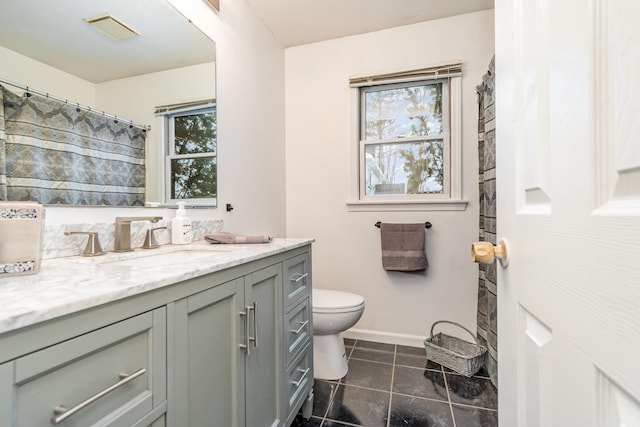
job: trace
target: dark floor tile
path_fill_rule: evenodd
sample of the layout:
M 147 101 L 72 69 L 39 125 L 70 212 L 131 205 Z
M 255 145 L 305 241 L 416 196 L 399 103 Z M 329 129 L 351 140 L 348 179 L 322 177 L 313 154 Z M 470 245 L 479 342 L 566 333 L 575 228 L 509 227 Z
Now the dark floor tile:
M 427 360 L 424 366 L 426 370 L 427 369 L 442 371 L 443 367 L 439 364 L 430 360 Z
M 345 346 L 351 346 L 351 347 L 355 344 L 356 340 L 355 339 L 345 338 L 343 338 Z
M 424 358 L 426 355 L 425 348 L 423 347 L 416 347 L 400 345 L 396 345 L 396 352 L 399 354 L 413 355 L 420 356 Z
M 397 365 L 410 366 L 414 367 L 423 368 L 427 362 L 425 349 L 423 348 L 411 347 L 398 345 L 396 348 L 396 357 L 395 362 Z M 440 366 L 432 363 L 435 366 Z
M 336 421 L 329 420 L 325 420 L 324 424 L 321 426 L 326 427 L 351 427 L 354 425 L 352 424 L 347 424 Z
M 298 415 L 293 421 L 290 427 L 320 427 L 322 423 L 322 418 L 311 417 L 309 420 L 305 420 L 302 416 L 303 415 L 298 414 Z
M 337 383 L 321 380 L 315 379 L 313 388 L 314 392 L 314 402 L 312 414 L 313 416 L 324 417 L 331 401 L 333 394 L 337 387 Z
M 453 404 L 453 412 L 457 427 L 498 427 L 498 415 L 497 411 L 488 410 L 480 408 L 472 407 L 460 406 Z
M 393 365 L 355 359 L 350 359 L 348 365 L 349 369 L 347 375 L 341 380 L 345 384 L 381 390 L 388 392 L 391 388 L 391 382 Z
M 389 404 L 389 393 L 381 391 L 368 389 L 340 384 L 336 392 L 326 417 L 329 420 L 348 423 L 359 426 L 372 427 L 385 427 L 387 422 L 387 416 Z
M 424 368 L 427 369 L 431 369 L 435 371 L 441 371 L 444 369 L 442 365 L 433 361 L 434 360 L 427 360 L 427 363 L 425 363 Z
M 363 348 L 372 349 L 390 352 L 394 353 L 395 349 L 395 345 L 391 344 L 381 343 L 369 341 L 357 340 L 355 344 L 355 348 Z
M 454 425 L 452 420 L 450 407 L 448 403 L 436 401 L 415 397 L 393 394 L 391 401 L 391 406 L 390 427 L 433 427 L 451 427 Z
M 351 356 L 351 354 L 353 350 L 353 347 L 351 346 L 345 346 L 345 354 L 348 361 Z
M 360 359 L 392 364 L 394 361 L 394 352 L 392 351 L 369 348 L 365 348 L 356 346 L 351 354 L 350 358 Z
M 396 366 L 394 371 L 393 388 L 393 393 L 400 393 L 408 395 L 445 401 L 449 401 L 444 383 L 444 373 L 432 370 L 412 368 L 400 366 Z
M 497 409 L 498 403 L 497 391 L 488 378 L 482 378 L 476 377 L 468 378 L 462 375 L 447 373 L 446 378 L 452 402 L 492 409 Z
M 489 374 L 483 366 L 474 376 L 479 377 L 486 378 L 490 378 L 490 376 Z

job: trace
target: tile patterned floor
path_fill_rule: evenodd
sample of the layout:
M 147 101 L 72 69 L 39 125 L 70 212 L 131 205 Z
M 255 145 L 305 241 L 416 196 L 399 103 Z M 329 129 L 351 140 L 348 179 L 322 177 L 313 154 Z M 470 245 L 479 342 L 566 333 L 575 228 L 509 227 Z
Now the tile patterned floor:
M 467 378 L 430 361 L 426 361 L 424 349 L 357 340 L 345 340 L 349 371 L 345 377 L 338 381 L 315 380 L 314 391 L 315 396 L 313 414 L 310 420 L 306 421 L 299 415 L 291 427 L 341 427 L 345 426 L 380 427 L 412 426 L 427 427 L 493 427 L 498 425 L 497 406 L 497 391 L 482 369 L 475 377 Z

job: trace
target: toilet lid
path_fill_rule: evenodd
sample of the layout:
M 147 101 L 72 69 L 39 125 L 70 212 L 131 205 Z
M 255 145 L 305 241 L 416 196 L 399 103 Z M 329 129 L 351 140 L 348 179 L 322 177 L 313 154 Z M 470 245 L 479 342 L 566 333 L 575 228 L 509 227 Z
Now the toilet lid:
M 364 305 L 364 299 L 362 296 L 352 293 L 334 290 L 317 289 L 313 288 L 312 291 L 313 301 L 312 303 L 314 311 L 325 310 L 340 310 L 352 308 L 357 308 Z

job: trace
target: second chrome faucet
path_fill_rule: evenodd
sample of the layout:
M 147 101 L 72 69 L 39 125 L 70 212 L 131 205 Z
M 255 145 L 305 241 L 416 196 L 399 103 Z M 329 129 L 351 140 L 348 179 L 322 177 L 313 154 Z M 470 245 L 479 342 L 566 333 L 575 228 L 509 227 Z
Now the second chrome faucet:
M 160 216 L 155 216 L 151 217 L 116 217 L 115 226 L 115 233 L 114 252 L 123 252 L 132 251 L 131 244 L 131 222 L 140 221 L 151 221 L 152 223 L 156 223 L 164 218 Z

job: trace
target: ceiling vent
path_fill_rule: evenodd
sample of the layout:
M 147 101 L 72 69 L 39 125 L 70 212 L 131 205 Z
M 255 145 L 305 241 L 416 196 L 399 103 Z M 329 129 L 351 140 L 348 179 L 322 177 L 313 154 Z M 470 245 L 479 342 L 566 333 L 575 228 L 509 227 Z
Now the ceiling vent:
M 101 15 L 89 18 L 85 18 L 84 21 L 97 30 L 115 40 L 119 40 L 137 36 L 139 35 L 139 33 L 117 19 L 109 14 Z

